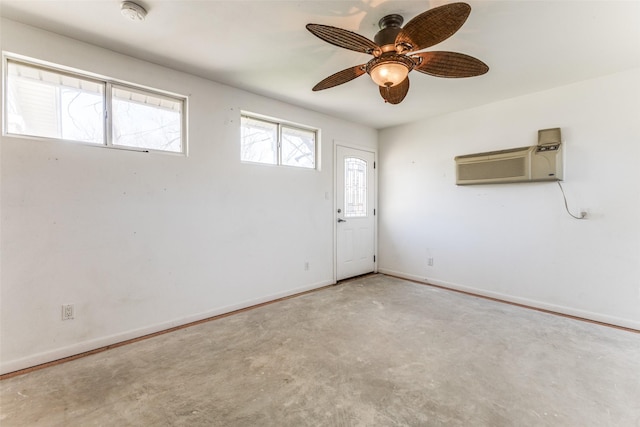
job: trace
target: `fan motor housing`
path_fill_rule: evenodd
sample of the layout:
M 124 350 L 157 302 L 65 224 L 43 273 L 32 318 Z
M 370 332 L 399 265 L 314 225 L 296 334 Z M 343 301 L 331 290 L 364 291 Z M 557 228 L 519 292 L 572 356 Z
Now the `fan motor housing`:
M 380 19 L 379 26 L 381 29 L 374 37 L 374 42 L 381 47 L 383 51 L 387 51 L 391 49 L 385 49 L 385 46 L 390 45 L 395 49 L 395 39 L 402 29 L 401 26 L 404 20 L 402 16 L 397 14 L 390 14 Z

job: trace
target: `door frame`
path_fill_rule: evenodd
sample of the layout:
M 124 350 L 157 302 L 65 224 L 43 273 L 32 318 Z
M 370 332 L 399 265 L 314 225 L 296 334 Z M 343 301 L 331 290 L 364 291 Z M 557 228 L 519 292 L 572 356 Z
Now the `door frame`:
M 336 211 L 338 190 L 337 187 L 337 174 L 338 170 L 337 147 L 340 146 L 345 148 L 358 150 L 373 153 L 374 157 L 373 182 L 374 187 L 373 194 L 373 204 L 375 212 L 373 224 L 374 230 L 374 236 L 373 249 L 375 258 L 374 265 L 374 273 L 378 273 L 378 219 L 379 215 L 378 202 L 378 149 L 361 145 L 348 143 L 334 139 L 333 150 L 333 203 L 332 210 L 333 232 L 333 284 L 337 283 L 337 221 L 338 215 Z

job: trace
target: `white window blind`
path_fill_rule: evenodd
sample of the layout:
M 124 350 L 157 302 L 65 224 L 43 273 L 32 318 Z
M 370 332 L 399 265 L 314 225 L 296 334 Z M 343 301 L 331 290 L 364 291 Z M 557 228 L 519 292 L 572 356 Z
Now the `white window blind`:
M 7 133 L 80 141 L 100 144 L 104 144 L 104 102 L 105 84 L 103 83 L 46 70 L 36 66 L 9 61 L 7 68 Z

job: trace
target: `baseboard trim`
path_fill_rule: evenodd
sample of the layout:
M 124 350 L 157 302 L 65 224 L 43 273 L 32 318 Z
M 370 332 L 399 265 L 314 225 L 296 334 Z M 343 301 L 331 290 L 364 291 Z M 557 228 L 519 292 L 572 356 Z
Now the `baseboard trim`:
M 318 283 L 224 307 L 156 325 L 98 339 L 4 363 L 0 372 L 0 380 L 6 379 L 77 359 L 150 338 L 232 315 L 313 292 L 335 285 L 331 280 Z M 426 278 L 389 269 L 379 268 L 378 273 L 421 284 L 530 309 L 636 333 L 640 333 L 640 322 L 600 314 L 572 308 L 485 290 L 438 280 Z
M 394 277 L 411 281 L 419 284 L 426 285 L 488 299 L 499 302 L 506 303 L 551 314 L 559 315 L 570 318 L 637 333 L 640 333 L 640 323 L 629 319 L 620 318 L 554 304 L 544 302 L 481 289 L 429 278 L 419 276 L 384 268 L 379 268 L 379 273 Z
M 79 343 L 75 345 L 58 349 L 3 363 L 0 369 L 0 380 L 22 375 L 30 372 L 70 361 L 157 336 L 229 316 L 288 299 L 297 297 L 335 285 L 335 282 L 327 280 L 287 291 L 273 294 L 189 316 L 126 332 Z

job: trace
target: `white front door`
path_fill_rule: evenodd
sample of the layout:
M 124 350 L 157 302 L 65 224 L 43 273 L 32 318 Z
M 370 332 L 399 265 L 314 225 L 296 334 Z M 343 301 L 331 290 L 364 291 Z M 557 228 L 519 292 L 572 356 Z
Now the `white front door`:
M 374 153 L 338 145 L 336 149 L 336 222 L 336 279 L 339 280 L 375 271 L 375 201 Z

